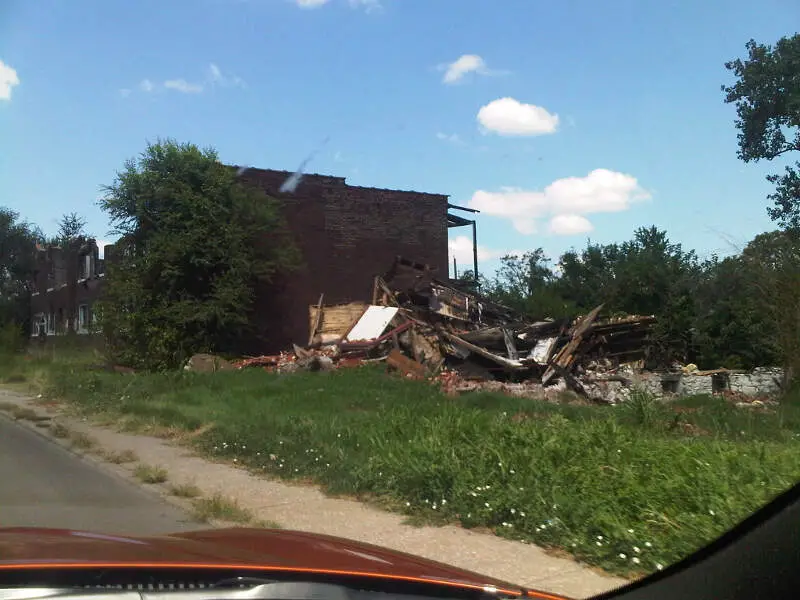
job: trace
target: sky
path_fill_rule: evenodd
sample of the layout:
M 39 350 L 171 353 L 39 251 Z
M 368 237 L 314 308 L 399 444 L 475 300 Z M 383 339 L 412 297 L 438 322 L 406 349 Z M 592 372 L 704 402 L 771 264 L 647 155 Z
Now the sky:
M 349 184 L 449 194 L 451 203 L 476 208 L 481 271 L 492 271 L 501 255 L 541 247 L 553 259 L 571 248 L 630 239 L 637 227 L 655 225 L 701 256 L 733 253 L 758 233 L 774 228 L 766 215 L 770 185 L 763 178 L 778 165 L 741 163 L 736 156 L 735 108 L 724 103 L 721 85 L 734 81 L 723 63 L 744 55 L 747 39 L 771 43 L 798 30 L 800 5 L 796 0 L 724 0 L 643 2 L 639 0 L 199 0 L 112 2 L 95 0 L 1 0 L 0 5 L 0 203 L 54 234 L 60 215 L 75 210 L 87 219 L 89 233 L 108 241 L 110 225 L 96 201 L 126 160 L 138 156 L 148 142 L 167 137 L 216 149 L 224 162 L 291 171 L 317 150 L 306 171 L 346 177 Z M 462 270 L 471 264 L 471 232 L 452 228 L 449 248 Z

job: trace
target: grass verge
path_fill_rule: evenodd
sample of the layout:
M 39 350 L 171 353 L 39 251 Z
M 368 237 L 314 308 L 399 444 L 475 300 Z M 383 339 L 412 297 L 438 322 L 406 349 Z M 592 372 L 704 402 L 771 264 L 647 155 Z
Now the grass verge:
M 314 481 L 329 493 L 360 497 L 404 513 L 419 522 L 458 523 L 466 527 L 489 528 L 499 535 L 566 550 L 586 562 L 623 575 L 651 571 L 682 558 L 713 539 L 800 479 L 800 402 L 787 402 L 775 411 L 741 410 L 717 398 L 690 398 L 666 405 L 640 393 L 626 406 L 606 407 L 554 404 L 481 392 L 450 399 L 429 384 L 387 377 L 378 367 L 280 376 L 259 371 L 122 375 L 86 369 L 74 361 L 68 364 L 49 361 L 47 394 L 68 400 L 78 411 L 122 423 L 127 431 L 169 431 L 204 454 L 289 480 Z M 236 521 L 219 514 L 235 511 L 222 496 L 195 500 L 198 515 Z

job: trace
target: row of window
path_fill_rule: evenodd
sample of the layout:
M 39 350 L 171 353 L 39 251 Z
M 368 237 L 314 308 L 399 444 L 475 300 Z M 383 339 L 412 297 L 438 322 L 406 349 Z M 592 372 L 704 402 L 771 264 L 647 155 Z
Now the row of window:
M 40 313 L 33 316 L 32 323 L 32 336 L 49 335 L 54 335 L 68 330 L 68 318 L 65 317 L 63 309 L 57 314 L 53 312 L 45 313 Z M 91 318 L 91 324 L 96 324 L 96 319 L 93 312 L 90 316 L 89 304 L 82 304 L 78 306 L 76 332 L 80 334 L 84 334 L 88 333 Z

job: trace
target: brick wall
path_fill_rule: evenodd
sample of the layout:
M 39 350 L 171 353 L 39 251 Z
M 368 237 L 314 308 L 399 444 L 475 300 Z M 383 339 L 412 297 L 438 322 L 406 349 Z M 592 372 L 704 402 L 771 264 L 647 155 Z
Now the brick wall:
M 308 306 L 317 302 L 323 292 L 326 304 L 371 300 L 373 276 L 385 273 L 398 255 L 436 267 L 446 278 L 448 270 L 448 254 L 446 217 L 448 196 L 444 195 L 348 186 L 343 178 L 314 175 L 305 176 L 294 195 L 280 194 L 279 187 L 292 173 L 281 171 L 250 169 L 241 176 L 245 182 L 256 185 L 268 194 L 281 200 L 288 225 L 303 256 L 304 264 L 300 270 L 259 294 L 257 321 L 265 351 L 277 351 L 294 342 L 306 343 L 308 334 Z
M 283 171 L 249 169 L 241 176 L 244 182 L 256 186 L 281 201 L 288 228 L 302 254 L 303 264 L 298 270 L 258 291 L 255 317 L 257 336 L 240 351 L 246 353 L 270 353 L 285 349 L 293 343 L 306 344 L 308 335 L 308 306 L 316 303 L 323 292 L 326 304 L 371 300 L 373 276 L 385 273 L 398 255 L 436 267 L 445 278 L 448 272 L 447 222 L 446 218 L 448 197 L 444 195 L 348 186 L 344 178 L 316 175 L 305 176 L 294 194 L 281 194 L 278 189 L 292 173 Z M 85 302 L 92 303 L 99 297 L 103 279 L 94 279 L 83 285 L 69 286 L 34 297 L 33 312 L 56 313 Z M 54 284 L 47 283 L 44 262 L 37 280 L 42 291 Z M 115 247 L 105 246 L 106 259 L 113 261 Z M 74 276 L 71 269 L 64 279 L 71 280 Z
M 88 308 L 85 315 L 88 323 L 91 319 L 92 306 L 99 298 L 102 288 L 102 279 L 95 276 L 85 278 L 85 257 L 87 253 L 91 256 L 90 272 L 94 275 L 102 271 L 102 262 L 98 257 L 98 249 L 94 240 L 88 240 L 87 245 L 79 244 L 72 248 L 52 247 L 38 251 L 34 275 L 34 293 L 31 299 L 31 314 L 34 318 L 40 315 L 52 315 L 55 322 L 55 333 L 59 334 L 66 333 L 71 324 L 77 330 L 78 324 L 77 320 L 80 306 L 85 304 Z

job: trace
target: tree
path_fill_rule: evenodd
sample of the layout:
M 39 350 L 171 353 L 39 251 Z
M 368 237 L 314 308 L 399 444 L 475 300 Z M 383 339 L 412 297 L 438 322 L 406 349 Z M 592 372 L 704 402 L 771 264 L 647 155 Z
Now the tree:
M 572 303 L 564 300 L 553 287 L 557 277 L 549 263 L 553 262 L 545 254 L 543 248 L 538 248 L 520 255 L 507 255 L 501 258 L 501 264 L 494 278 L 486 283 L 484 287 L 492 298 L 498 302 L 514 309 L 532 319 L 557 318 L 575 314 L 576 308 Z
M 749 369 L 759 366 L 777 365 L 782 363 L 782 353 L 778 338 L 778 331 L 774 318 L 765 308 L 763 295 L 758 284 L 763 267 L 758 261 L 747 260 L 739 254 L 721 259 L 715 256 L 703 263 L 701 282 L 695 294 L 696 318 L 693 330 L 693 342 L 696 353 L 696 361 L 701 368 L 714 368 Z
M 761 309 L 771 321 L 776 341 L 784 364 L 785 376 L 784 384 L 788 386 L 800 372 L 800 241 L 793 230 L 787 231 L 779 230 L 758 235 L 744 248 L 741 258 L 753 275 L 753 284 L 757 292 L 756 297 L 761 305 Z
M 112 185 L 106 187 L 101 206 L 107 213 L 120 239 L 108 261 L 107 287 L 100 308 L 102 327 L 112 359 L 143 368 L 173 368 L 195 352 L 229 352 L 250 332 L 256 287 L 298 263 L 298 254 L 284 225 L 277 202 L 255 189 L 240 185 L 233 170 L 220 163 L 214 150 L 168 140 L 150 144 L 136 160 L 128 160 Z
M 58 231 L 56 236 L 52 242 L 56 245 L 66 245 L 73 241 L 82 240 L 87 237 L 86 228 L 86 221 L 75 212 L 64 214 L 59 222 Z
M 35 244 L 42 239 L 41 232 L 34 226 L 20 220 L 19 214 L 9 209 L 0 207 L 0 325 L 12 324 L 21 331 L 30 327 L 30 296 L 32 289 L 35 264 Z
M 561 275 L 554 287 L 564 300 L 573 303 L 585 312 L 602 303 L 607 312 L 625 314 L 656 315 L 659 319 L 655 327 L 653 360 L 662 363 L 671 359 L 688 360 L 691 354 L 690 331 L 694 318 L 693 294 L 699 275 L 697 260 L 693 251 L 684 251 L 681 246 L 670 241 L 665 231 L 652 226 L 637 229 L 630 241 L 603 245 L 591 242 L 580 252 L 573 250 L 564 253 L 559 262 Z
M 757 43 L 751 39 L 746 45 L 748 57 L 727 62 L 724 66 L 738 78 L 732 86 L 722 86 L 726 103 L 734 103 L 737 111 L 739 158 L 745 162 L 764 160 L 772 161 L 778 157 L 793 152 L 800 151 L 800 33 L 789 37 L 782 37 L 774 47 Z M 775 191 L 767 197 L 774 203 L 768 210 L 769 217 L 785 228 L 800 229 L 800 161 L 793 166 L 786 166 L 783 175 L 774 174 L 767 177 L 768 181 L 776 185 Z

